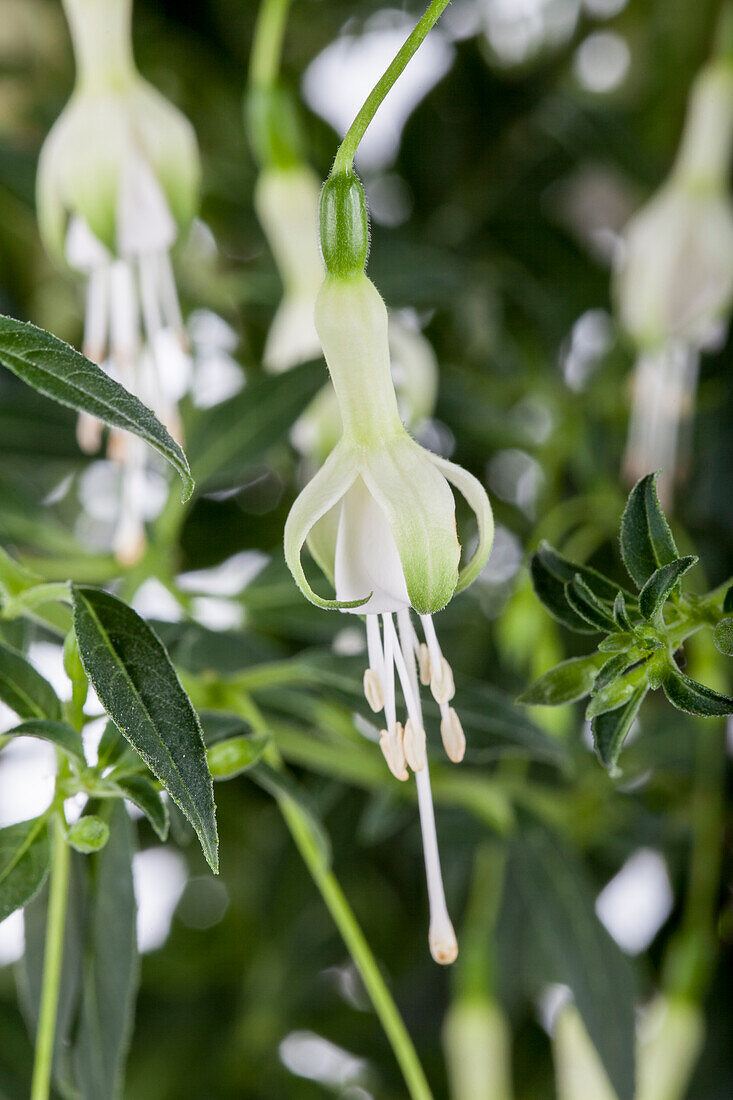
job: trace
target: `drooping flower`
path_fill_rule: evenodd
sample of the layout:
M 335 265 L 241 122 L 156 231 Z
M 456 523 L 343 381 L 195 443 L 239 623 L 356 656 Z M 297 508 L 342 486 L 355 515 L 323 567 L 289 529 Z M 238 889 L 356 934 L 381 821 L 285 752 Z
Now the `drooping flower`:
M 311 168 L 304 164 L 298 163 L 287 167 L 270 167 L 261 172 L 255 190 L 255 209 L 275 259 L 283 285 L 283 296 L 268 333 L 263 355 L 263 367 L 273 373 L 280 373 L 298 364 L 321 356 L 321 347 L 314 321 L 314 303 L 323 278 L 323 267 L 318 244 L 317 222 L 320 182 Z
M 84 352 L 150 406 L 176 436 L 180 434 L 175 404 L 185 390 L 190 372 L 179 305 L 169 252 L 194 215 L 198 199 L 200 173 L 196 138 L 188 121 L 137 73 L 131 53 L 131 0 L 64 0 L 78 72 L 73 95 L 49 134 L 40 156 L 37 184 L 38 225 L 50 253 L 87 278 Z M 121 560 L 134 561 L 144 545 L 143 519 L 137 507 L 139 472 L 146 454 L 129 436 L 110 434 L 110 453 L 128 472 L 114 546 Z M 79 442 L 86 451 L 98 449 L 102 425 L 83 415 L 78 426 Z
M 367 240 L 358 227 L 360 186 L 353 176 L 334 184 L 340 188 L 338 218 L 348 222 L 350 236 L 364 237 L 353 258 L 342 265 L 324 245 L 327 274 L 316 303 L 315 320 L 339 406 L 343 434 L 327 460 L 293 505 L 285 529 L 285 558 L 301 590 L 316 605 L 365 615 L 369 664 L 364 676 L 365 696 L 374 713 L 385 712 L 379 743 L 390 771 L 398 780 L 408 780 L 408 768 L 416 774 L 431 914 L 429 943 L 436 962 L 449 963 L 457 956 L 457 945 L 444 898 L 430 786 L 420 684 L 428 685 L 441 710 L 441 734 L 448 758 L 459 763 L 466 748 L 461 722 L 451 704 L 455 691 L 453 673 L 441 650 L 432 617 L 473 580 L 486 562 L 493 535 L 493 520 L 486 492 L 477 479 L 456 465 L 425 450 L 409 436 L 401 420 L 390 367 L 387 310 L 379 294 L 363 271 Z M 462 567 L 452 486 L 463 495 L 477 518 L 477 547 Z M 306 540 L 315 559 L 335 587 L 335 599 L 316 594 L 305 576 L 301 556 Z M 395 687 L 398 680 L 406 705 L 405 721 L 398 720 Z M 410 612 L 417 612 L 424 640 L 419 640 Z
M 620 323 L 639 350 L 632 395 L 632 413 L 625 465 L 631 481 L 661 466 L 665 468 L 661 491 L 668 494 L 674 477 L 681 420 L 694 406 L 699 351 L 712 342 L 727 320 L 733 300 L 733 208 L 727 186 L 733 140 L 733 71 L 727 59 L 713 61 L 702 70 L 692 89 L 682 139 L 671 175 L 649 202 L 629 222 L 618 251 L 613 287 Z

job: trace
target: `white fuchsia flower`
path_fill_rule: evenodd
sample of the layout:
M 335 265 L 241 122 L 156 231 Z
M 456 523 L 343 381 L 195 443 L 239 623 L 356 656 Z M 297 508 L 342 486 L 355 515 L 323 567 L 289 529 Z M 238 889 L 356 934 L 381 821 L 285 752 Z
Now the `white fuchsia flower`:
M 705 68 L 693 86 L 679 152 L 669 178 L 647 204 L 633 216 L 624 233 L 614 276 L 614 287 L 621 323 L 640 349 L 652 349 L 672 340 L 680 340 L 692 346 L 701 346 L 720 322 L 726 319 L 733 300 L 733 208 L 728 191 L 728 177 L 733 139 L 733 68 L 728 64 L 713 63 Z
M 631 483 L 653 470 L 661 468 L 660 493 L 669 500 L 678 465 L 684 418 L 691 419 L 694 408 L 700 350 L 714 342 L 727 320 L 733 301 L 733 205 L 729 196 L 728 178 L 733 140 L 733 70 L 728 59 L 707 64 L 693 86 L 680 147 L 669 178 L 645 206 L 629 222 L 619 247 L 613 286 L 619 320 L 639 351 L 633 382 L 632 407 L 624 467 Z
M 83 352 L 149 405 L 175 435 L 181 436 L 175 405 L 186 389 L 191 374 L 178 298 L 169 253 L 180 233 L 189 225 L 197 207 L 200 171 L 196 138 L 188 121 L 137 73 L 131 53 L 131 0 L 64 0 L 77 66 L 76 86 L 69 102 L 49 134 L 38 161 L 37 200 L 39 227 L 49 252 L 86 277 L 87 285 Z M 124 493 L 115 545 L 120 560 L 133 561 L 144 545 L 143 519 L 136 507 L 137 490 L 132 483 Z M 129 437 L 111 433 L 110 451 L 130 472 L 129 482 L 137 482 L 145 452 Z M 84 450 L 96 451 L 101 439 L 101 424 L 82 414 L 77 434 Z
M 369 665 L 364 675 L 364 691 L 370 707 L 386 717 L 379 743 L 391 773 L 399 780 L 408 780 L 408 768 L 416 774 L 431 913 L 430 949 L 437 962 L 452 963 L 458 949 L 443 892 L 428 769 L 419 682 L 429 687 L 441 710 L 441 734 L 448 757 L 458 763 L 465 752 L 465 738 L 458 715 L 451 705 L 455 692 L 453 673 L 438 644 L 432 617 L 477 576 L 487 559 L 493 536 L 493 519 L 486 492 L 478 480 L 458 466 L 425 450 L 410 437 L 401 421 L 390 366 L 387 310 L 378 292 L 362 270 L 367 248 L 364 217 L 363 247 L 354 260 L 340 270 L 324 246 L 328 272 L 316 304 L 315 319 L 338 402 L 343 430 L 340 441 L 292 507 L 285 529 L 285 556 L 297 584 L 312 603 L 366 616 Z M 452 486 L 459 490 L 475 514 L 478 526 L 478 545 L 461 569 Z M 336 590 L 335 600 L 319 596 L 308 583 L 300 557 L 305 542 Z M 358 197 L 349 196 L 349 188 L 361 188 L 353 175 L 346 187 L 348 232 L 358 236 Z M 407 712 L 404 724 L 397 719 L 395 680 L 401 685 Z M 418 613 L 425 641 L 419 641 L 410 612 Z M 339 219 L 345 212 L 341 194 Z
M 317 223 L 320 183 L 315 173 L 306 165 L 299 163 L 288 167 L 269 167 L 260 173 L 255 190 L 255 209 L 274 257 L 283 285 L 283 296 L 268 333 L 263 354 L 263 367 L 273 373 L 280 373 L 298 364 L 321 356 L 321 347 L 314 321 L 314 304 L 323 279 L 323 266 L 318 245 Z

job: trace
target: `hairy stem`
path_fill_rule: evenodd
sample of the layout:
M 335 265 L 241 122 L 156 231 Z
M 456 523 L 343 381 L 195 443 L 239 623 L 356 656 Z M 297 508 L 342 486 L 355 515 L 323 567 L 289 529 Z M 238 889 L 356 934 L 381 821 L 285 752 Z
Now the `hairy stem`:
M 31 1092 L 31 1100 L 49 1100 L 57 1016 L 62 969 L 70 858 L 70 850 L 66 841 L 63 815 L 60 809 L 53 815 L 51 824 L 52 844 L 52 857 L 49 900 L 43 970 L 42 991 L 36 1042 Z
M 351 169 L 352 163 L 358 147 L 377 110 L 390 90 L 451 0 L 432 0 L 421 18 L 407 38 L 382 76 L 371 91 L 346 134 L 337 152 L 331 174 L 348 173 Z
M 262 0 L 257 16 L 251 52 L 249 79 L 252 86 L 271 87 L 277 78 L 290 0 Z

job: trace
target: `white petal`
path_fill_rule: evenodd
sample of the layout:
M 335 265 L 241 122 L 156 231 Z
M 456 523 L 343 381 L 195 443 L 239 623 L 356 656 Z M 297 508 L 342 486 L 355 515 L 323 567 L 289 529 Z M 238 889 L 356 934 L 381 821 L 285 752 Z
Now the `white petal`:
M 336 593 L 339 600 L 351 601 L 371 591 L 373 595 L 368 602 L 355 610 L 360 614 L 370 614 L 394 612 L 410 605 L 403 571 L 395 541 L 384 513 L 367 489 L 362 479 L 358 477 L 343 499 L 339 521 L 335 560 Z

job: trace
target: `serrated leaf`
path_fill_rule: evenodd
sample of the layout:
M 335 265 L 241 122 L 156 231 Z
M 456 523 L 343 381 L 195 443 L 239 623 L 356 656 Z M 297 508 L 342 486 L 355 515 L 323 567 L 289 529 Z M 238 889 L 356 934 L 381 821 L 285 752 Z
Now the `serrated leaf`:
M 30 719 L 11 729 L 3 732 L 2 738 L 13 738 L 26 736 L 41 739 L 53 744 L 82 766 L 86 764 L 82 739 L 78 732 L 63 722 L 40 719 Z
M 593 627 L 602 632 L 614 631 L 616 626 L 615 622 L 610 611 L 594 594 L 583 580 L 579 573 L 566 585 L 566 597 L 572 608 Z
M 136 943 L 136 908 L 132 877 L 133 835 L 130 821 L 122 803 L 118 803 L 110 818 L 110 837 L 105 849 L 88 859 L 89 905 L 79 1018 L 72 1055 L 72 1064 L 76 1086 L 82 1098 L 115 1098 L 120 1095 L 123 1065 L 130 1037 L 139 967 Z
M 713 633 L 713 640 L 715 645 L 720 652 L 727 656 L 733 656 L 733 617 L 727 617 L 720 620 Z
M 706 717 L 718 717 L 733 714 L 733 699 L 691 679 L 675 667 L 671 667 L 661 684 L 669 701 L 678 709 L 694 715 Z
M 93 815 L 89 815 L 81 818 L 70 827 L 67 834 L 68 843 L 77 851 L 86 855 L 100 851 L 107 844 L 109 837 L 109 827 L 105 821 Z
M 161 841 L 165 842 L 169 831 L 170 817 L 167 804 L 153 782 L 145 776 L 132 775 L 115 777 L 113 773 L 108 780 L 120 793 L 124 797 L 134 804 L 145 816 Z
M 619 585 L 591 567 L 574 562 L 566 558 L 553 548 L 547 542 L 542 542 L 536 553 L 540 558 L 545 566 L 552 574 L 565 583 L 570 582 L 577 574 L 598 599 L 611 603 L 614 599 L 616 594 L 619 590 Z
M 656 488 L 658 473 L 645 475 L 632 489 L 622 516 L 620 538 L 622 558 L 629 574 L 640 590 L 658 569 L 678 559 L 679 555 L 670 528 L 660 504 Z
M 183 500 L 190 498 L 194 485 L 184 452 L 150 410 L 96 365 L 69 345 L 42 329 L 0 314 L 0 362 L 34 389 L 61 404 L 91 414 L 110 426 L 129 431 L 141 438 L 156 450 L 175 468 L 182 480 L 184 488 Z
M 613 653 L 626 650 L 635 644 L 636 640 L 633 634 L 626 632 L 616 632 L 601 640 L 598 644 L 598 648 L 600 652 L 608 652 Z
M 115 597 L 99 589 L 82 586 L 72 586 L 74 627 L 81 657 L 86 673 L 106 711 L 184 813 L 197 833 L 205 855 L 213 871 L 218 869 L 218 844 L 212 781 L 209 773 L 200 723 L 164 647 L 158 637 L 137 613 Z
M 35 895 L 41 887 L 48 871 L 50 853 L 46 820 L 43 816 L 0 829 L 0 922 L 17 909 L 26 905 Z
M 0 699 L 22 719 L 48 719 L 57 722 L 61 717 L 61 704 L 51 685 L 20 652 L 0 642 Z
M 602 764 L 610 770 L 614 769 L 624 742 L 647 693 L 644 686 L 637 689 L 623 706 L 596 716 L 592 719 L 591 727 L 596 752 Z
M 686 556 L 662 566 L 654 572 L 644 585 L 639 595 L 639 608 L 643 616 L 648 620 L 652 620 L 661 609 L 682 576 L 700 560 L 695 556 Z
M 599 666 L 599 657 L 595 654 L 589 657 L 573 658 L 565 661 L 547 672 L 536 681 L 518 698 L 518 702 L 528 705 L 563 705 L 580 699 L 591 691 Z
M 634 989 L 627 961 L 595 914 L 595 891 L 587 880 L 583 867 L 570 849 L 543 830 L 522 830 L 512 846 L 509 864 L 510 881 L 517 886 L 523 905 L 523 917 L 531 926 L 535 943 L 556 981 L 569 985 L 575 1002 L 619 1100 L 633 1100 L 635 1079 Z
M 217 742 L 209 748 L 207 754 L 210 770 L 214 780 L 219 781 L 231 779 L 247 771 L 260 760 L 271 739 L 266 733 L 261 735 L 240 736 Z

